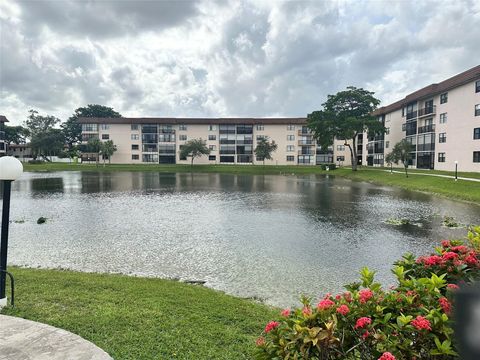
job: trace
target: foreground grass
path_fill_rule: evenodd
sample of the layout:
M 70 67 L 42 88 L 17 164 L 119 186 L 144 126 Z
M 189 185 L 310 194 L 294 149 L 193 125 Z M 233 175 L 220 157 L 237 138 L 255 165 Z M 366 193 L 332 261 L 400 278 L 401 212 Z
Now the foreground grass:
M 167 280 L 129 277 L 118 275 L 79 273 L 70 271 L 11 268 L 16 280 L 16 308 L 3 308 L 2 314 L 16 316 L 45 323 L 68 330 L 89 340 L 105 350 L 116 360 L 125 359 L 139 360 L 147 359 L 252 359 L 254 340 L 277 311 L 257 303 L 237 298 L 199 286 L 185 284 Z

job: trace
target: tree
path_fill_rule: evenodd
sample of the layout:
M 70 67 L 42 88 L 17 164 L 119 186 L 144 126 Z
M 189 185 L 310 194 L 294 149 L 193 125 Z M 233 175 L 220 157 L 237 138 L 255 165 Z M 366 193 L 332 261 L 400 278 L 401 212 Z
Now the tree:
M 104 117 L 109 118 L 113 118 L 122 117 L 121 114 L 113 110 L 113 108 L 101 105 L 95 104 L 89 104 L 85 107 L 81 107 L 77 108 L 69 119 L 61 125 L 62 130 L 65 135 L 66 143 L 68 146 L 69 150 L 71 150 L 73 146 L 81 141 L 81 126 L 78 121 L 79 118 L 84 117 L 100 118 Z
M 363 89 L 350 86 L 345 91 L 341 91 L 334 95 L 328 95 L 327 101 L 323 104 L 323 110 L 315 111 L 307 115 L 307 120 L 308 126 L 312 132 L 318 144 L 323 148 L 333 145 L 334 139 L 340 139 L 344 140 L 350 151 L 353 172 L 357 170 L 357 136 L 365 132 L 372 136 L 385 132 L 385 127 L 372 113 L 381 102 L 373 96 L 374 93 Z
M 102 150 L 102 145 L 103 145 L 100 139 L 96 137 L 93 137 L 88 140 L 87 146 L 87 150 L 92 153 L 95 153 L 96 155 L 96 166 L 98 167 L 99 160 L 99 156 Z
M 189 141 L 188 141 L 181 147 L 180 156 L 181 158 L 185 158 L 189 156 L 191 157 L 191 165 L 193 166 L 194 159 L 201 156 L 210 154 L 210 150 L 202 139 L 193 139 Z
M 392 152 L 391 152 L 385 156 L 385 163 L 387 163 L 390 167 L 391 173 L 393 173 L 393 169 L 394 157 Z
M 276 151 L 278 146 L 277 145 L 273 139 L 270 143 L 268 140 L 268 137 L 263 137 L 257 141 L 257 145 L 254 151 L 257 158 L 261 159 L 263 160 L 263 164 L 265 167 L 265 159 L 271 160 L 272 158 L 272 153 Z
M 407 141 L 408 140 L 403 139 L 394 146 L 390 154 L 386 156 L 391 156 L 391 160 L 396 164 L 402 162 L 404 166 L 405 170 L 406 177 L 408 178 L 408 172 L 407 170 L 409 161 L 413 158 L 412 157 L 413 145 Z
M 109 161 L 109 165 L 111 162 L 111 156 L 117 151 L 117 147 L 116 146 L 111 139 L 107 141 L 102 143 L 101 150 L 101 152 L 103 156 L 103 162 L 105 167 L 105 157 L 108 157 Z
M 62 121 L 58 118 L 50 115 L 43 116 L 39 115 L 38 111 L 34 110 L 29 110 L 30 114 L 25 122 L 25 126 L 28 130 L 30 135 L 32 138 L 37 135 L 43 133 L 47 132 L 49 130 L 53 129 L 55 125 L 56 125 Z
M 33 135 L 31 139 L 30 144 L 32 151 L 33 157 L 42 157 L 48 161 L 49 161 L 48 156 L 56 155 L 63 151 L 65 141 L 62 131 L 59 129 L 51 128 Z
M 6 125 L 4 128 L 5 134 L 5 141 L 7 145 L 12 144 L 25 144 L 26 140 L 29 135 L 29 130 L 22 126 L 10 126 Z

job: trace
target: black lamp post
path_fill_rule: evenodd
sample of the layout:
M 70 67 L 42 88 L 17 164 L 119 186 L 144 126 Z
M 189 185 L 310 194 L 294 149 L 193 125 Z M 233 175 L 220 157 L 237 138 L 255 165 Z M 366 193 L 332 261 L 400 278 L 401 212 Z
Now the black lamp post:
M 20 177 L 23 171 L 23 166 L 19 160 L 13 157 L 7 156 L 0 158 L 0 180 L 3 184 L 3 204 L 2 213 L 1 232 L 0 255 L 0 307 L 7 305 L 6 290 L 6 281 L 7 259 L 8 242 L 9 222 L 10 203 L 11 185 L 12 182 Z
M 459 180 L 458 179 L 458 175 L 457 177 L 458 171 L 458 162 L 459 161 L 455 160 L 455 181 Z

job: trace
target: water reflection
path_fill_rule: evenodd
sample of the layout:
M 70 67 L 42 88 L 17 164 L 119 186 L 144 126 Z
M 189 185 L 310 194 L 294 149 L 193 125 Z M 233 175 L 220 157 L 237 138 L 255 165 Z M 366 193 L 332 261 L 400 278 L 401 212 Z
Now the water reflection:
M 13 185 L 12 219 L 26 222 L 11 224 L 10 262 L 19 265 L 69 268 L 86 271 L 121 272 L 140 275 L 207 280 L 207 285 L 239 296 L 264 298 L 273 305 L 295 305 L 301 292 L 316 296 L 327 291 L 340 290 L 341 284 L 355 280 L 359 268 L 366 265 L 378 271 L 380 280 L 386 283 L 392 280 L 389 270 L 391 264 L 405 252 L 424 253 L 439 239 L 465 235 L 462 231 L 443 228 L 441 223 L 443 215 L 449 215 L 468 223 L 478 222 L 480 210 L 477 206 L 440 199 L 430 195 L 354 182 L 329 176 L 252 176 L 246 175 L 137 172 L 58 172 L 54 173 L 27 173 Z M 393 226 L 383 222 L 390 217 L 411 219 L 419 225 Z M 41 216 L 49 218 L 45 225 L 36 225 L 36 219 Z

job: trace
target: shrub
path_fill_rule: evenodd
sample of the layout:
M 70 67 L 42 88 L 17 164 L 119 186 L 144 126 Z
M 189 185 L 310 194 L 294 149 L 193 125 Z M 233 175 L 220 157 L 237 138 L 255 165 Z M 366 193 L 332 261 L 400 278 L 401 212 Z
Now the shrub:
M 42 164 L 46 162 L 42 160 L 38 160 L 38 159 L 36 160 L 29 160 L 28 163 L 31 164 Z
M 329 170 L 335 170 L 336 168 L 336 164 L 332 163 L 330 164 L 322 164 L 321 167 L 322 170 L 326 170 L 328 166 Z
M 470 282 L 480 276 L 479 248 L 480 244 L 480 227 L 470 229 L 467 241 L 442 241 L 442 245 L 436 248 L 434 254 L 416 259 L 410 254 L 405 255 L 402 260 L 397 262 L 392 270 L 398 281 L 397 286 L 386 290 L 378 283 L 374 283 L 374 273 L 367 268 L 360 270 L 361 282 L 346 285 L 346 292 L 334 296 L 327 294 L 315 305 L 307 298 L 302 298 L 303 307 L 293 310 L 283 310 L 278 320 L 270 323 L 256 343 L 258 359 L 379 359 L 383 360 L 402 359 L 448 359 L 458 356 L 455 347 L 451 314 L 453 301 L 452 296 L 459 282 Z

